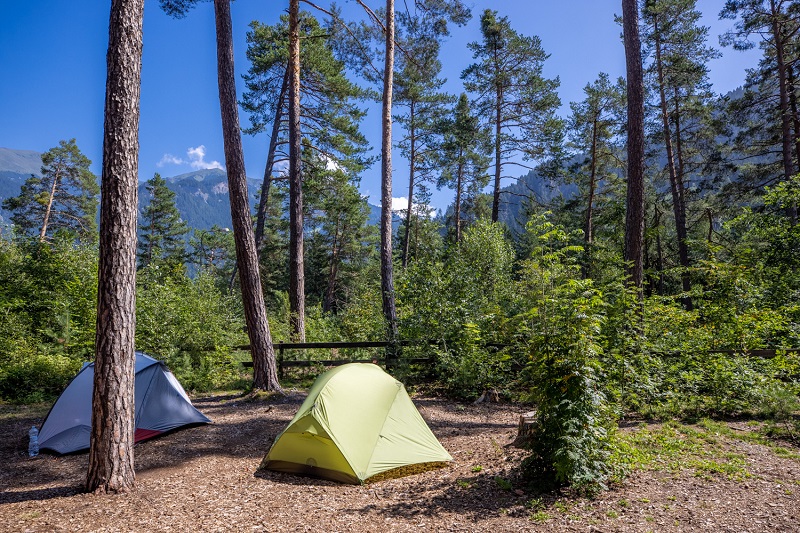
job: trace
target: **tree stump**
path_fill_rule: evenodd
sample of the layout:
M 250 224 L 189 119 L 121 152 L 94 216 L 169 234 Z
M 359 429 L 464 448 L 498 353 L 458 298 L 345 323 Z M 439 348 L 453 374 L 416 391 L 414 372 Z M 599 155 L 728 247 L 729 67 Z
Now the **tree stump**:
M 473 402 L 475 405 L 486 402 L 489 403 L 500 403 L 500 396 L 497 390 L 493 389 L 489 389 L 484 391 L 478 399 Z
M 538 424 L 537 411 L 532 411 L 520 415 L 518 427 L 518 434 L 513 444 L 517 447 L 524 448 L 528 447 L 536 431 L 536 428 Z

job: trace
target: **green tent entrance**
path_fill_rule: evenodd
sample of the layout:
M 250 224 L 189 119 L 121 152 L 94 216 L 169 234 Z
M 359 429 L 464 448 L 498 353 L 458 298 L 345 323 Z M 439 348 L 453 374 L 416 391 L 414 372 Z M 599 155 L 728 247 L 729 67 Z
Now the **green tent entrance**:
M 261 467 L 276 471 L 308 475 L 348 483 L 357 484 L 382 472 L 413 464 L 452 461 L 451 457 L 434 436 L 412 402 L 403 385 L 374 364 L 352 363 L 338 367 L 319 376 L 311 388 L 307 397 L 285 430 L 278 436 L 262 462 Z

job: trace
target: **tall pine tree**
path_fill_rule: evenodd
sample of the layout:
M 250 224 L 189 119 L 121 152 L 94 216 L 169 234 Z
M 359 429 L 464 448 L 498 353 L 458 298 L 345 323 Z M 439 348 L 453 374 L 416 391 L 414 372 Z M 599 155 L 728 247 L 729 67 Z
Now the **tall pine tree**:
M 6 199 L 3 203 L 3 208 L 12 212 L 11 219 L 16 226 L 27 233 L 36 232 L 41 242 L 59 230 L 69 230 L 84 238 L 93 239 L 97 230 L 96 222 L 99 188 L 96 177 L 89 169 L 91 162 L 79 149 L 74 138 L 67 141 L 61 140 L 59 145 L 42 154 L 41 176 L 32 176 L 25 181 L 18 196 Z
M 513 30 L 507 17 L 499 17 L 497 11 L 485 10 L 481 17 L 481 29 L 482 41 L 468 44 L 476 62 L 466 68 L 462 74 L 466 90 L 475 95 L 475 112 L 491 125 L 494 145 L 494 173 L 492 221 L 499 219 L 501 184 L 505 167 L 514 163 L 514 159 L 519 156 L 526 160 L 541 160 L 560 146 L 562 125 L 556 115 L 560 102 L 557 92 L 559 78 L 549 79 L 543 76 L 543 65 L 548 56 L 544 51 L 539 38 L 523 36 Z
M 175 193 L 168 188 L 166 181 L 156 172 L 153 177 L 146 183 L 146 189 L 150 196 L 149 203 L 141 212 L 140 235 L 138 246 L 138 254 L 140 266 L 144 267 L 154 264 L 163 265 L 170 270 L 181 269 L 186 258 L 185 238 L 189 230 L 188 225 L 181 219 L 180 214 L 175 204 Z

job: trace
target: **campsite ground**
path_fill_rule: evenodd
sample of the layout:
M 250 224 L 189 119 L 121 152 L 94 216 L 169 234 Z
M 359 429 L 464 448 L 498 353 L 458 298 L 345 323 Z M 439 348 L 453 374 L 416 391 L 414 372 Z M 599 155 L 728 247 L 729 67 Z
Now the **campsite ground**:
M 522 407 L 504 404 L 471 405 L 430 398 L 415 398 L 415 404 L 455 461 L 450 466 L 405 477 L 352 486 L 258 470 L 258 466 L 271 441 L 292 417 L 304 395 L 295 392 L 284 398 L 252 398 L 233 396 L 209 396 L 195 399 L 195 405 L 214 421 L 213 425 L 188 429 L 136 446 L 137 487 L 130 495 L 82 495 L 81 486 L 87 465 L 87 454 L 58 457 L 43 455 L 30 460 L 26 455 L 27 430 L 46 413 L 46 409 L 0 405 L 0 530 L 9 531 L 410 531 L 738 531 L 800 531 L 800 456 L 795 448 L 776 446 L 759 438 L 745 422 L 695 425 L 634 425 L 624 429 L 631 444 L 630 460 L 641 465 L 628 478 L 592 499 L 560 495 L 536 495 L 522 486 L 516 474 L 524 453 L 511 445 Z

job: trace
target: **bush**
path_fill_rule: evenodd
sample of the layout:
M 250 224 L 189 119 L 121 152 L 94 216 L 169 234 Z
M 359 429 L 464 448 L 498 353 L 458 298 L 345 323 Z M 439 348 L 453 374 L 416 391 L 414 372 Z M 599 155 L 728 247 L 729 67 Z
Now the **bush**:
M 529 260 L 525 261 L 521 270 L 520 295 L 529 310 L 516 317 L 521 350 L 528 358 L 527 372 L 529 396 L 537 407 L 538 419 L 530 440 L 531 456 L 524 461 L 523 473 L 540 487 L 547 488 L 570 485 L 580 491 L 591 493 L 602 488 L 608 475 L 609 432 L 614 421 L 601 385 L 599 357 L 603 349 L 598 341 L 604 317 L 605 302 L 591 280 L 579 280 L 576 258 L 581 251 L 580 247 L 570 246 L 570 235 L 547 221 L 545 217 L 534 217 L 527 227 L 532 241 L 536 242 Z
M 51 400 L 57 397 L 80 369 L 81 363 L 70 358 L 58 355 L 28 355 L 22 359 L 3 366 L 0 370 L 0 397 L 6 398 L 15 403 L 34 403 Z

